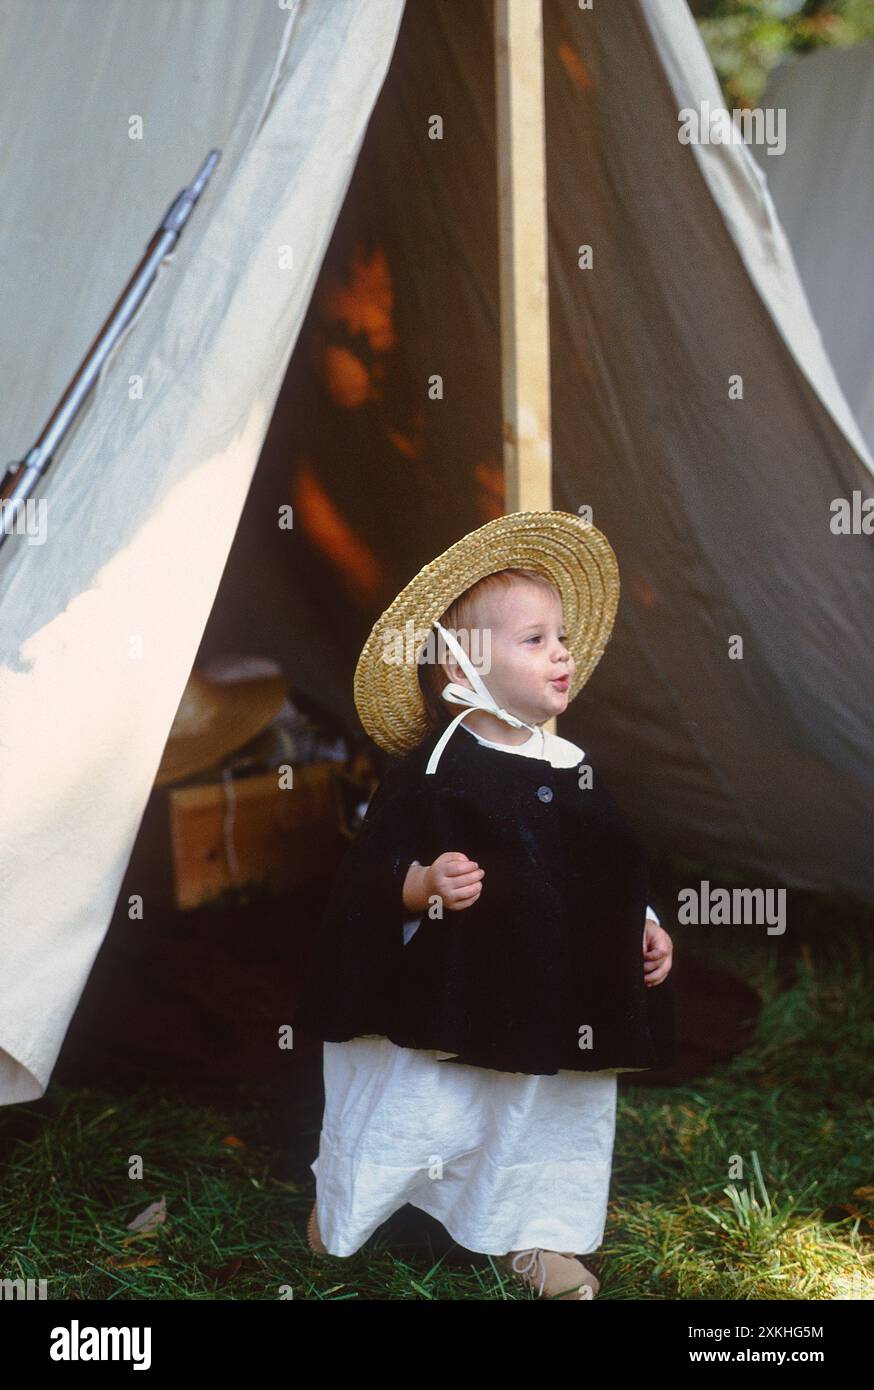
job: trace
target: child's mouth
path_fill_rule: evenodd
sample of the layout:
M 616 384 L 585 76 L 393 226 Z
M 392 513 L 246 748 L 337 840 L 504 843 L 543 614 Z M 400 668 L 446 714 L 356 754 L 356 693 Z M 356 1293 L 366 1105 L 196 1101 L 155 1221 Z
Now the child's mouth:
M 552 682 L 560 691 L 567 691 L 569 684 L 569 676 L 565 676 L 554 680 Z

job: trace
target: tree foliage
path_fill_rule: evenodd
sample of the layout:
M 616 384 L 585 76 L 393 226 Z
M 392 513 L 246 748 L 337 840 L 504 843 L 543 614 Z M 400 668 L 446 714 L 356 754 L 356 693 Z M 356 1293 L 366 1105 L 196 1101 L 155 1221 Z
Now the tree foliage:
M 719 78 L 727 107 L 754 107 L 759 103 L 771 71 L 780 63 L 797 55 L 827 47 L 845 47 L 874 37 L 874 0 L 691 0 L 691 7 Z

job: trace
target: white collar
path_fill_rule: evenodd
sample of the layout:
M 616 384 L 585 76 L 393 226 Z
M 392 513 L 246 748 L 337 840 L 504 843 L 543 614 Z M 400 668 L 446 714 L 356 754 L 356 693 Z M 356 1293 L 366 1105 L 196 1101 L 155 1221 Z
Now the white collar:
M 465 730 L 480 743 L 486 746 L 510 753 L 531 757 L 541 757 L 556 768 L 577 767 L 584 761 L 586 755 L 584 750 L 568 739 L 543 731 L 544 745 L 542 749 L 536 748 L 536 741 L 533 734 L 523 745 L 505 745 L 484 738 L 474 730 L 464 725 Z

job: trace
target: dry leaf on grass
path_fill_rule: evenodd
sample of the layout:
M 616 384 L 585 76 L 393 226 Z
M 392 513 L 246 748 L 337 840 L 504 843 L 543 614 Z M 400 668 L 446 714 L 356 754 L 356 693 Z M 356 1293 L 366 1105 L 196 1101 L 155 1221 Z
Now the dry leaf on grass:
M 153 1229 L 166 1220 L 166 1199 L 164 1195 L 160 1200 L 151 1204 L 128 1223 L 127 1229 L 141 1232 Z

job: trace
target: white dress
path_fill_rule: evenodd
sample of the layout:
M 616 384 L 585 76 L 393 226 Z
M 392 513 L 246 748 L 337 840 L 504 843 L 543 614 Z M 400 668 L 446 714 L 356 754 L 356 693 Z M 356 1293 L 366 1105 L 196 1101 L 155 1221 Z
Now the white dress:
M 586 1254 L 600 1246 L 605 1229 L 616 1116 L 617 1069 L 592 1072 L 559 1070 L 556 1075 L 527 1075 L 439 1061 L 454 1054 L 398 1047 L 385 1037 L 363 1037 L 340 1043 L 323 1042 L 325 1104 L 317 1157 L 310 1166 L 315 1176 L 319 1228 L 326 1250 L 337 1256 L 350 1256 L 396 1211 L 408 1203 L 435 1217 L 461 1247 L 493 1255 L 535 1247 Z M 496 744 L 462 725 L 458 726 L 481 743 L 525 756 L 547 756 L 553 766 L 578 766 L 586 755 L 575 744 L 547 733 L 543 745 L 538 731 L 520 746 Z M 413 936 L 418 918 L 405 926 L 405 943 Z

